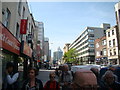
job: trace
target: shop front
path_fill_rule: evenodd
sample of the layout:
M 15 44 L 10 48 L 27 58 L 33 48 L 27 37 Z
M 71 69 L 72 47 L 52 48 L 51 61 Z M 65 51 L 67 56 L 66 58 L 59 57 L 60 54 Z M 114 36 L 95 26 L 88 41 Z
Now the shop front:
M 101 65 L 101 64 L 106 65 L 108 64 L 108 58 L 106 57 L 98 57 L 100 58 L 96 58 L 96 64 Z
M 28 68 L 33 66 L 32 54 L 32 50 L 28 44 L 24 41 L 21 42 L 20 55 L 23 59 L 23 79 L 26 79 L 27 75 L 27 72 Z
M 118 62 L 118 58 L 113 58 L 115 59 L 109 59 L 110 64 L 115 65 L 119 64 L 116 62 Z
M 19 63 L 18 59 L 20 55 L 20 43 L 12 33 L 3 25 L 2 24 L 1 22 L 0 25 L 0 58 L 2 65 L 1 63 L 2 69 L 2 78 L 4 78 L 4 74 L 6 66 L 6 63 L 9 62 L 9 61 L 14 63 L 15 71 L 19 70 L 18 69 L 18 61 Z

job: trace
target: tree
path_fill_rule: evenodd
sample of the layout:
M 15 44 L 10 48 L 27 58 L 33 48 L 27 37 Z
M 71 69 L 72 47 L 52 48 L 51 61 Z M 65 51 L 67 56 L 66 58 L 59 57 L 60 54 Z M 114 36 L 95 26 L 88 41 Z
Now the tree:
M 73 63 L 78 59 L 76 59 L 78 55 L 76 52 L 77 51 L 73 48 L 69 50 L 67 50 L 69 51 L 65 53 L 63 57 L 63 59 L 64 59 L 66 63 Z

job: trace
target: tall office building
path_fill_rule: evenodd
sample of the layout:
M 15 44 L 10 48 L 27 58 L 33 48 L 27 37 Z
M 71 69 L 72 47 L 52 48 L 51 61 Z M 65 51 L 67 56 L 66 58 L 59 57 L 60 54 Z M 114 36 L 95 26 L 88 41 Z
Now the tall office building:
M 63 54 L 62 49 L 61 51 L 60 47 L 58 47 L 57 52 L 56 50 L 53 54 L 53 61 L 56 62 L 61 61 Z
M 83 63 L 84 64 L 89 63 L 87 64 L 92 63 L 96 62 L 95 61 L 95 55 L 94 44 L 94 40 L 101 37 L 106 35 L 106 31 L 109 27 L 110 29 L 110 24 L 106 24 L 104 23 L 99 27 L 86 27 L 85 29 L 80 35 L 74 42 L 70 44 L 69 49 L 74 48 L 75 48 L 77 52 L 75 53 L 78 53 L 78 57 L 77 57 L 79 61 L 80 59 Z
M 41 56 L 44 57 L 44 26 L 43 22 L 40 22 L 36 21 L 35 20 L 36 28 L 38 31 L 38 44 L 40 44 L 41 52 Z
M 50 60 L 49 55 L 49 39 L 45 37 L 44 40 L 44 61 L 49 61 Z

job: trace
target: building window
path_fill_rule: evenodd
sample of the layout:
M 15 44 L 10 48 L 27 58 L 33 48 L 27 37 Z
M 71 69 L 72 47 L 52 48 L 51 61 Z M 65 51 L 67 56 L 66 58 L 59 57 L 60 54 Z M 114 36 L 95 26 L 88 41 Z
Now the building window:
M 9 28 L 10 22 L 11 13 L 8 8 L 7 9 L 6 11 L 4 24 L 7 28 Z
M 88 32 L 93 32 L 95 30 L 91 29 L 88 29 Z
M 99 43 L 96 43 L 96 48 L 100 47 L 99 46 Z
M 119 14 L 119 20 L 120 18 L 120 9 L 118 10 Z
M 103 53 L 104 52 L 100 51 L 100 55 L 103 55 Z
M 106 48 L 105 48 L 102 50 L 104 56 L 105 54 L 106 56 Z
M 102 40 L 102 45 L 106 45 L 106 40 Z
M 94 49 L 89 49 L 88 52 L 90 53 L 94 53 Z
M 114 35 L 114 30 L 112 30 L 112 35 Z
M 94 37 L 94 34 L 89 34 L 89 37 Z
M 109 42 L 109 47 L 111 47 L 111 39 Z
M 87 40 L 90 42 L 94 42 L 94 40 L 92 39 Z
M 108 32 L 108 37 L 110 37 L 110 32 Z
M 116 22 L 118 26 L 118 22 L 117 11 L 115 12 L 116 18 Z
M 106 35 L 106 30 L 104 30 L 104 35 Z
M 16 37 L 18 40 L 19 36 L 19 24 L 17 22 L 16 27 Z
M 112 54 L 112 50 L 110 50 L 110 57 Z
M 100 51 L 97 51 L 96 54 L 98 56 L 100 56 Z
M 116 49 L 113 50 L 114 54 L 115 56 L 116 54 Z
M 89 44 L 89 47 L 94 47 L 94 44 Z
M 19 15 L 21 15 L 21 0 L 19 0 L 18 11 Z
M 115 46 L 115 39 L 113 39 L 113 46 Z
M 25 17 L 25 7 L 23 7 L 22 19 L 26 18 Z
M 3 8 L 2 10 L 2 15 L 4 15 L 5 14 L 5 10 Z

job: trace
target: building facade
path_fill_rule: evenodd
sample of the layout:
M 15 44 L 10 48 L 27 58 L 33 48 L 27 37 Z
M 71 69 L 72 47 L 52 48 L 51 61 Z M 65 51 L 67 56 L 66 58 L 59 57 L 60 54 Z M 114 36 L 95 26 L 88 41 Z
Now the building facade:
M 118 46 L 117 33 L 117 26 L 114 26 L 112 27 L 106 31 L 107 44 L 108 58 L 109 62 L 108 60 L 109 64 L 119 64 L 118 53 Z
M 18 1 L 20 2 L 2 2 L 2 20 L 0 24 L 1 31 L 0 36 L 1 36 L 0 43 L 2 42 L 2 45 L 0 47 L 2 51 L 2 52 L 1 56 L 3 57 L 2 60 L 2 71 L 5 71 L 5 67 L 7 62 L 10 61 L 14 63 L 16 71 L 17 70 L 19 70 L 19 63 L 22 63 L 23 65 L 23 78 L 26 78 L 27 76 L 27 72 L 28 66 L 30 66 L 34 65 L 33 58 L 33 50 L 37 48 L 35 46 L 37 43 L 37 39 L 36 35 L 33 35 L 37 32 L 35 31 L 36 29 L 34 19 L 31 13 L 30 13 L 28 5 L 27 0 L 23 0 L 25 1 L 23 3 L 22 0 Z M 25 27 L 22 26 L 24 25 Z
M 46 62 L 50 61 L 49 54 L 49 39 L 45 37 L 44 40 L 44 61 Z
M 41 60 L 44 55 L 44 26 L 43 22 L 41 22 L 35 21 L 36 27 L 38 31 L 38 42 L 39 40 L 38 44 L 40 44 L 41 52 Z
M 57 51 L 53 52 L 53 61 L 54 65 L 56 62 L 57 64 L 61 62 L 63 54 L 62 49 L 61 51 L 60 47 L 58 47 Z
M 74 42 L 70 44 L 69 49 L 73 48 L 76 49 L 78 56 L 77 58 L 83 62 L 83 64 L 95 63 L 95 55 L 94 44 L 94 40 L 103 36 L 105 36 L 106 33 L 105 33 L 108 28 L 110 28 L 110 24 L 106 24 L 104 23 L 99 27 L 86 27 L 85 29 L 80 35 Z
M 95 60 L 96 64 L 102 65 L 100 64 L 107 65 L 108 64 L 108 60 L 107 49 L 107 45 L 106 36 L 104 36 L 102 37 L 97 39 L 96 38 L 94 43 L 95 47 Z
M 115 12 L 116 16 L 117 28 L 118 26 L 117 32 L 118 44 L 118 53 L 119 63 L 120 65 L 120 3 L 119 1 L 116 5 L 115 3 Z

